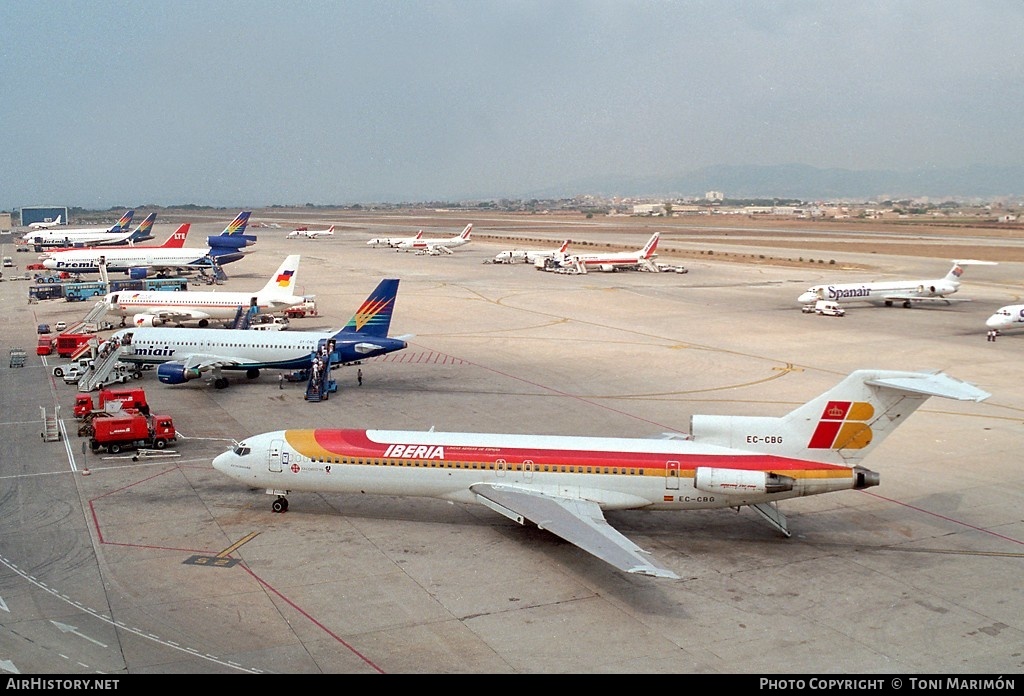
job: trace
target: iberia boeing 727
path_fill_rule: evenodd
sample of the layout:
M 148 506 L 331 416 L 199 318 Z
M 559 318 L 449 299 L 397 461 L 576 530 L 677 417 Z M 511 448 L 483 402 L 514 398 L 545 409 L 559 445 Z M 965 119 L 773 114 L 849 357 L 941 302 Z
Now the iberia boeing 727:
M 293 491 L 433 497 L 455 502 L 481 504 L 521 524 L 527 519 L 624 572 L 678 579 L 676 571 L 655 562 L 648 553 L 608 524 L 604 510 L 689 510 L 749 506 L 788 537 L 787 523 L 776 502 L 787 499 L 879 485 L 879 474 L 860 466 L 861 459 L 931 396 L 981 402 L 990 394 L 942 373 L 859 369 L 821 396 L 782 417 L 693 416 L 689 437 L 650 439 L 380 430 L 297 429 L 279 430 L 248 437 L 213 460 L 213 467 L 247 487 L 263 489 L 277 496 L 271 507 L 276 513 L 288 510 L 287 494 Z

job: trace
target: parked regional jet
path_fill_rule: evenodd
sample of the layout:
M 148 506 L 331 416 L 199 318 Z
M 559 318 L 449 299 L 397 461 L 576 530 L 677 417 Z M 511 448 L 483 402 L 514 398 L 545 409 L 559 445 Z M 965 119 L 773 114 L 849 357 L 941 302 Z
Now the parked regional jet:
M 222 371 L 243 371 L 249 379 L 258 378 L 261 369 L 292 370 L 308 369 L 321 345 L 334 343 L 331 364 L 338 365 L 368 359 L 407 348 L 405 339 L 388 337 L 399 281 L 385 278 L 366 299 L 345 326 L 337 331 L 255 331 L 243 329 L 177 328 L 165 327 L 122 329 L 107 339 L 125 346 L 116 354 L 116 359 L 140 365 L 158 365 L 157 374 L 162 384 L 177 385 L 197 378 L 212 370 L 215 388 L 222 389 L 230 385 Z
M 116 224 L 107 229 L 87 228 L 74 228 L 31 230 L 22 237 L 22 241 L 38 248 L 55 247 L 92 246 L 102 243 L 115 244 L 124 243 L 136 233 L 129 230 L 135 210 L 127 210 Z
M 1024 304 L 1016 304 L 1001 307 L 986 320 L 986 326 L 999 332 L 1016 329 L 1024 329 Z
M 34 243 L 35 249 L 42 252 L 40 258 L 46 258 L 50 253 L 83 248 L 83 247 L 126 248 L 137 247 L 136 243 L 153 239 L 152 228 L 158 213 L 152 212 L 133 231 L 125 235 L 113 235 L 104 232 L 98 233 L 82 233 L 74 239 L 66 237 L 58 242 L 48 243 Z
M 251 488 L 261 488 L 277 496 L 271 508 L 277 513 L 288 510 L 287 494 L 294 491 L 434 497 L 453 502 L 482 504 L 518 523 L 529 520 L 624 572 L 678 579 L 677 573 L 655 562 L 648 553 L 609 525 L 602 512 L 609 509 L 684 510 L 750 507 L 787 537 L 787 521 L 776 505 L 779 500 L 879 485 L 880 475 L 859 465 L 862 458 L 931 396 L 981 402 L 990 394 L 940 372 L 857 370 L 822 395 L 782 417 L 692 415 L 690 436 L 654 439 L 378 430 L 288 429 L 248 437 L 212 461 L 215 469 Z
M 288 238 L 299 238 L 301 237 L 313 239 L 328 236 L 334 236 L 335 225 L 331 225 L 327 230 L 316 230 L 300 229 L 294 230 L 285 236 Z
M 29 229 L 46 229 L 55 227 L 61 225 L 62 215 L 58 215 L 56 219 L 51 221 L 39 221 L 28 224 Z
M 449 238 L 433 239 L 420 238 L 403 240 L 395 247 L 402 250 L 433 254 L 452 253 L 453 249 L 469 243 L 473 225 L 469 222 L 460 234 Z
M 414 237 L 381 237 L 372 239 L 367 242 L 367 246 L 396 248 L 404 242 L 422 239 L 423 231 L 421 228 Z
M 497 254 L 494 258 L 494 263 L 518 263 L 523 262 L 531 264 L 535 264 L 539 261 L 561 256 L 566 253 L 571 240 L 566 239 L 559 248 L 555 249 L 541 250 L 522 250 L 516 249 L 503 251 Z
M 963 267 L 969 265 L 998 265 L 994 262 L 973 260 L 955 260 L 951 269 L 944 278 L 925 280 L 906 280 L 820 285 L 810 287 L 796 299 L 802 304 L 811 303 L 820 300 L 832 300 L 846 302 L 856 301 L 891 306 L 898 301 L 906 308 L 911 307 L 913 302 L 936 301 L 951 304 L 955 301 L 970 301 L 961 299 L 954 300 L 947 297 L 959 290 Z
M 571 263 L 581 266 L 584 271 L 597 271 L 612 272 L 622 269 L 633 269 L 646 264 L 653 264 L 652 259 L 656 257 L 656 250 L 660 237 L 660 232 L 655 232 L 641 249 L 631 252 L 585 254 L 579 255 L 569 253 L 562 255 Z
M 239 308 L 257 307 L 261 312 L 274 313 L 305 302 L 305 297 L 294 295 L 300 255 L 289 255 L 262 289 L 254 292 L 191 291 L 179 292 L 155 291 L 121 291 L 109 293 L 104 298 L 111 313 L 122 317 L 120 326 L 125 326 L 125 317 L 134 316 L 133 324 L 138 327 L 149 327 L 176 323 L 179 327 L 185 322 L 198 322 L 199 327 L 204 328 L 209 325 L 210 320 L 229 322 L 235 319 Z
M 208 237 L 208 248 L 182 247 L 126 247 L 71 249 L 48 253 L 42 261 L 45 268 L 76 273 L 99 272 L 101 263 L 105 264 L 107 271 L 131 273 L 135 269 L 151 269 L 158 272 L 210 269 L 215 265 L 219 266 L 239 260 L 245 256 L 244 247 L 251 243 L 252 237 L 243 234 L 245 224 L 237 225 L 233 222 L 220 235 Z M 191 223 L 185 223 L 178 228 L 175 235 L 187 235 Z

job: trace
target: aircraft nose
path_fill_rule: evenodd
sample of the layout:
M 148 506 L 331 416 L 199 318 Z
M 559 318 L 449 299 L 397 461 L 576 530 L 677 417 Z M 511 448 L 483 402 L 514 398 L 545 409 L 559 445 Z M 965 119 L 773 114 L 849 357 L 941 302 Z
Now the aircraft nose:
M 215 457 L 212 462 L 213 468 L 226 474 L 228 466 L 228 458 L 235 456 L 231 451 L 225 452 Z
M 803 303 L 807 303 L 815 301 L 818 299 L 817 293 L 810 291 L 806 291 L 798 297 L 798 302 Z
M 991 329 L 998 329 L 1004 327 L 1006 323 L 1003 317 L 999 315 L 991 315 L 986 321 L 986 326 Z

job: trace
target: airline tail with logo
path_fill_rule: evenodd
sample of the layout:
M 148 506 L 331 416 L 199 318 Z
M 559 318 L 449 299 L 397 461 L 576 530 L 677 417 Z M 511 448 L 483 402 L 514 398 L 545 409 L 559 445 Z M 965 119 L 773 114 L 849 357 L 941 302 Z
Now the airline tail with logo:
M 129 233 L 135 210 L 131 209 L 126 211 L 115 225 L 108 229 L 108 233 Z
M 257 293 L 258 297 L 267 301 L 277 298 L 285 298 L 291 301 L 295 301 L 294 292 L 300 259 L 300 255 L 288 255 L 277 270 L 270 278 L 262 290 Z
M 255 244 L 257 239 L 255 235 L 244 235 L 252 211 L 241 211 L 225 228 L 219 235 L 208 236 L 207 245 L 215 249 L 238 249 Z
M 987 398 L 988 394 L 964 382 L 942 373 L 871 370 L 858 370 L 817 398 L 780 417 L 717 416 L 692 415 L 690 436 L 696 442 L 757 451 L 767 454 L 853 467 L 931 396 L 977 401 Z
M 157 212 L 152 212 L 140 223 L 136 229 L 128 238 L 128 243 L 134 243 L 153 239 L 152 229 L 157 216 Z
M 399 279 L 384 279 L 364 301 L 338 335 L 356 333 L 372 337 L 386 338 L 390 327 L 399 283 Z
M 157 248 L 183 248 L 190 229 L 190 223 L 184 223 L 179 226 L 165 242 Z

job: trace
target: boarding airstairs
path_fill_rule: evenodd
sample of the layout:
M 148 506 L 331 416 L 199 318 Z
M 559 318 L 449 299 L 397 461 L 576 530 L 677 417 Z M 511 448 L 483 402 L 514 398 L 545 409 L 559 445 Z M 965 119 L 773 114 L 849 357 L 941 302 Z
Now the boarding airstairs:
M 60 405 L 55 406 L 52 415 L 48 414 L 45 407 L 40 407 L 43 421 L 43 432 L 40 434 L 44 442 L 52 442 L 62 440 L 62 434 L 59 429 L 59 415 Z
M 335 356 L 331 349 L 333 348 L 333 339 L 321 339 L 316 352 L 311 357 L 310 375 L 305 394 L 305 400 L 315 402 L 329 399 L 330 394 L 337 391 L 337 383 L 331 376 L 331 366 Z
M 79 392 L 89 392 L 100 388 L 114 381 L 124 381 L 124 375 L 115 375 L 115 369 L 120 361 L 120 357 L 126 352 L 131 350 L 130 346 L 118 344 L 112 344 L 108 341 L 101 347 L 99 355 L 95 358 L 92 368 L 86 371 L 79 380 L 78 385 Z
M 86 315 L 83 319 L 81 324 L 82 332 L 87 331 L 91 328 L 93 331 L 98 326 L 101 319 L 106 315 L 111 306 L 105 300 L 97 301 L 94 306 Z
M 247 307 L 240 305 L 231 324 L 231 328 L 236 329 L 250 329 L 253 319 L 259 312 L 259 307 L 254 305 Z

